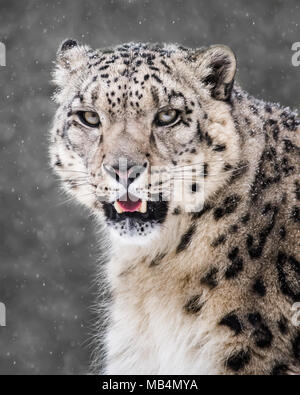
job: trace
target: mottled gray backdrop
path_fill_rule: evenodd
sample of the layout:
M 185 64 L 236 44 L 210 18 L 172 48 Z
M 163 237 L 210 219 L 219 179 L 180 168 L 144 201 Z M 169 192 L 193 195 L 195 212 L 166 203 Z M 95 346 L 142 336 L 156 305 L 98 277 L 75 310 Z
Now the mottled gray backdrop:
M 216 43 L 223 43 L 231 46 L 237 54 L 239 67 L 238 78 L 244 87 L 254 95 L 300 108 L 300 69 L 291 65 L 292 43 L 300 40 L 300 0 L 231 1 L 205 0 L 80 0 L 60 1 L 0 0 L 0 41 L 7 45 L 7 67 L 0 67 L 0 301 L 7 306 L 7 327 L 0 327 L 0 374 L 75 374 L 87 372 L 90 358 L 91 327 L 95 319 L 91 309 L 96 289 L 91 285 L 96 267 L 97 245 L 92 223 L 87 212 L 72 204 L 64 204 L 65 197 L 59 193 L 57 182 L 49 169 L 47 155 L 47 134 L 55 108 L 50 99 L 53 89 L 49 81 L 57 46 L 64 38 L 73 37 L 98 48 L 126 41 L 176 41 L 188 46 L 200 46 Z

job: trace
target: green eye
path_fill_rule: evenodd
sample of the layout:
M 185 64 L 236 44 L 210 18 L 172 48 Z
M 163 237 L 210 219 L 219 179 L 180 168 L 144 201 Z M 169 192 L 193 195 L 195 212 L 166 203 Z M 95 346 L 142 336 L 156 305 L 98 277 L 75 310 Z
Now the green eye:
M 82 123 L 83 123 L 90 127 L 98 127 L 100 124 L 100 120 L 99 116 L 96 112 L 88 111 L 79 111 L 77 114 L 79 117 Z
M 157 113 L 155 120 L 155 122 L 157 125 L 158 126 L 165 126 L 170 125 L 175 123 L 179 117 L 180 112 L 178 110 L 172 109 L 167 109 L 169 110 L 164 110 Z

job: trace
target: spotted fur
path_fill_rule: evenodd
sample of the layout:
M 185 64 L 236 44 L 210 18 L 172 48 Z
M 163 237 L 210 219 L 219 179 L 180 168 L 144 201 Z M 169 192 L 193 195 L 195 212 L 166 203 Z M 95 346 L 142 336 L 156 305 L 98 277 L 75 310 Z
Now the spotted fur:
M 104 343 L 104 373 L 114 374 L 300 374 L 300 332 L 291 322 L 293 303 L 300 301 L 299 200 L 299 119 L 296 113 L 279 105 L 257 100 L 241 89 L 234 81 L 236 62 L 231 49 L 221 46 L 193 50 L 174 45 L 126 44 L 114 48 L 95 50 L 68 39 L 58 50 L 54 80 L 57 86 L 55 97 L 58 107 L 51 133 L 50 153 L 51 163 L 69 193 L 92 210 L 110 240 L 109 261 L 103 270 L 112 301 L 106 305 L 107 327 L 99 332 L 97 338 Z M 115 212 L 111 204 L 116 198 L 121 185 L 103 172 L 103 164 L 114 165 L 120 157 L 125 157 L 129 163 L 138 164 L 147 170 L 130 185 L 138 196 L 159 197 L 159 202 L 149 205 L 148 211 L 138 222 L 134 216 L 126 220 Z M 176 173 L 185 168 L 189 178 L 185 201 L 162 202 L 162 198 L 170 192 L 165 183 L 169 173 Z M 171 127 L 158 127 L 153 121 L 161 108 L 176 108 L 180 113 L 180 121 Z M 101 121 L 101 127 L 91 129 L 82 124 L 76 114 L 80 111 L 97 111 Z M 155 166 L 161 166 L 150 185 L 144 176 Z M 203 206 L 194 205 L 192 198 L 202 193 Z M 200 178 L 191 170 L 200 166 Z M 95 367 L 100 359 L 97 352 Z M 194 209 L 187 210 L 187 202 Z

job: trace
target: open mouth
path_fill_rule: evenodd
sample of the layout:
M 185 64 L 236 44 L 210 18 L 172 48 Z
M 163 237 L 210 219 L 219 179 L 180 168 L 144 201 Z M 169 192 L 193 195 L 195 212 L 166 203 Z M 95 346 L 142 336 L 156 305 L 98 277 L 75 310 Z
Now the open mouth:
M 131 200 L 129 196 L 127 196 L 127 199 L 117 200 L 115 201 L 114 206 L 118 214 L 128 213 L 137 212 L 142 213 L 146 213 L 147 211 L 147 202 L 148 201 L 144 200 L 143 201 L 139 199 L 135 201 Z
M 136 199 L 130 199 L 128 195 L 126 199 L 122 198 L 115 201 L 114 203 L 102 202 L 103 207 L 105 215 L 108 221 L 112 223 L 125 222 L 131 226 L 129 227 L 133 227 L 137 224 L 150 223 L 161 223 L 165 220 L 168 210 L 168 202 L 160 200 L 159 201 L 155 201 Z

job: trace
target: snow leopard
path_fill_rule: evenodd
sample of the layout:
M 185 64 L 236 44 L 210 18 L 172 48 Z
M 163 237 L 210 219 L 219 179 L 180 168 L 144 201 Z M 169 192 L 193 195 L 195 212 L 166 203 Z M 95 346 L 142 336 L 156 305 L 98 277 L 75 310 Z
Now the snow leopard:
M 296 112 L 286 107 L 255 98 L 241 88 L 235 79 L 237 64 L 235 53 L 226 45 L 215 45 L 193 49 L 174 44 L 130 43 L 102 49 L 94 49 L 70 38 L 60 44 L 52 77 L 56 87 L 54 99 L 58 106 L 51 131 L 50 146 L 50 161 L 64 188 L 71 196 L 90 210 L 102 230 L 100 237 L 105 236 L 107 260 L 99 265 L 99 291 L 109 290 L 101 318 L 106 324 L 99 327 L 97 338 L 95 363 L 97 374 L 121 374 L 272 375 L 300 375 L 300 330 L 294 318 L 300 297 L 299 229 L 300 221 L 299 137 L 300 121 Z M 181 186 L 182 193 L 173 192 Z

